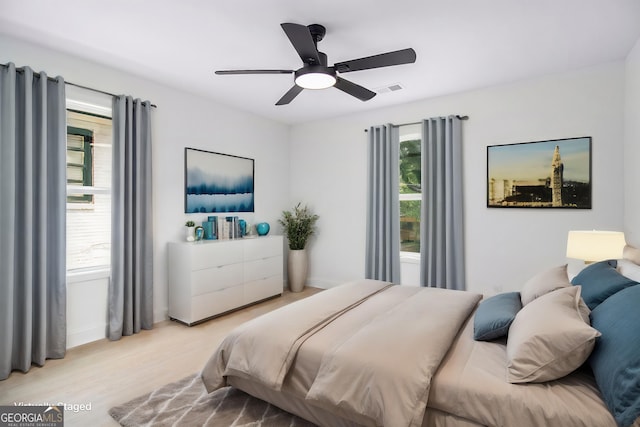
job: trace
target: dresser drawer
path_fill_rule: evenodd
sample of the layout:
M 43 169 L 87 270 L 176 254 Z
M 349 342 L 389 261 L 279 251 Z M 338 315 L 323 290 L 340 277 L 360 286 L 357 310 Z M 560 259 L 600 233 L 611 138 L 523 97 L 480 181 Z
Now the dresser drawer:
M 218 291 L 192 297 L 192 323 L 239 307 L 244 304 L 244 292 L 243 285 L 232 287 Z
M 194 296 L 203 294 L 227 288 L 241 284 L 243 281 L 243 264 L 230 264 L 217 267 L 193 271 L 191 274 L 191 295 Z
M 222 241 L 218 242 L 213 242 L 195 243 L 191 248 L 191 270 L 199 270 L 224 265 L 243 262 L 243 250 L 242 241 Z
M 277 295 L 282 294 L 283 290 L 283 275 L 275 276 L 259 280 L 248 282 L 244 284 L 244 294 L 245 304 L 247 304 Z
M 283 256 L 272 256 L 274 257 L 265 258 L 244 263 L 244 281 L 251 281 L 265 278 L 277 275 L 282 276 L 283 274 Z
M 281 236 L 275 236 L 271 237 L 259 237 L 250 239 L 246 239 L 246 243 L 244 251 L 244 260 L 247 261 L 255 260 L 271 256 L 282 254 L 283 248 L 283 241 Z

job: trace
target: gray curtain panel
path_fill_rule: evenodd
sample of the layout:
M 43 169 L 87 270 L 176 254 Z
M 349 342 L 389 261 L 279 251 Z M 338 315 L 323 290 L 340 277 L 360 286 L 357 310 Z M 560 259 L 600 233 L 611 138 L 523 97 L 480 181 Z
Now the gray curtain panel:
M 144 329 L 153 329 L 153 265 L 151 146 L 150 103 L 124 96 L 114 97 L 113 112 L 112 219 L 111 273 L 109 286 L 108 317 L 108 339 L 117 340 L 124 335 L 130 335 Z
M 423 147 L 422 166 L 422 201 L 421 224 L 421 284 L 424 286 L 465 290 L 463 215 L 462 150 L 461 120 L 455 116 L 431 118 L 423 121 L 422 128 Z
M 63 78 L 48 79 L 45 73 L 35 74 L 28 66 L 18 71 L 12 63 L 0 67 L 0 318 L 0 380 L 6 379 L 13 370 L 28 371 L 33 363 L 42 366 L 47 358 L 61 358 L 65 356 L 66 342 L 66 131 L 65 86 Z
M 399 131 L 397 127 L 389 124 L 370 128 L 368 134 L 368 194 L 366 244 L 365 277 L 369 279 L 374 279 L 400 283 L 400 255 L 399 192 Z

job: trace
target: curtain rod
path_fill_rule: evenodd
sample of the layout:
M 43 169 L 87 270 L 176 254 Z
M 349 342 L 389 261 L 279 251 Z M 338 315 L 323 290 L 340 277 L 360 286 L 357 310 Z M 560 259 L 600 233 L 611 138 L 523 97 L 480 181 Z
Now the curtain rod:
M 391 124 L 392 126 L 397 127 L 401 126 L 414 125 L 420 124 L 423 122 L 421 121 L 417 122 L 404 123 L 395 125 L 396 124 Z M 470 116 L 466 116 L 456 115 L 456 119 L 457 118 L 460 120 L 468 120 Z M 365 132 L 368 132 L 368 129 L 364 129 Z
M 93 91 L 99 93 L 114 97 L 119 96 L 112 93 L 97 89 L 89 87 L 74 83 L 65 81 L 66 84 L 80 88 Z M 153 104 L 149 105 L 153 108 L 157 108 L 157 105 Z
M 92 91 L 110 96 L 114 97 L 119 96 L 112 93 L 98 89 L 93 88 L 74 83 L 65 80 L 65 84 Z M 24 70 L 21 66 L 20 68 L 16 67 L 16 72 L 24 72 Z M 55 79 L 51 77 L 47 76 L 47 80 L 55 81 Z M 153 104 L 149 104 L 153 108 L 157 108 L 157 105 Z M 34 71 L 33 74 L 39 76 L 40 76 L 40 73 Z M 0 64 L 4 67 L 8 67 L 8 64 Z

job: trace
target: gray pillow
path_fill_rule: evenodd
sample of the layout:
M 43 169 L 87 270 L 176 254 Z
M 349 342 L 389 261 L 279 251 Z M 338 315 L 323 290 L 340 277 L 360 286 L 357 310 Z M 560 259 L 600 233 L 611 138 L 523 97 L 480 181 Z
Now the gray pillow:
M 543 295 L 558 289 L 571 286 L 567 272 L 567 264 L 556 267 L 540 272 L 526 282 L 521 291 L 521 301 L 523 306 L 527 305 L 535 299 Z
M 580 287 L 574 286 L 559 289 L 541 296 L 522 308 L 516 316 L 508 332 L 507 351 L 507 381 L 511 383 L 544 382 L 561 378 L 578 368 L 586 361 L 594 347 L 596 338 L 602 334 L 589 325 L 586 306 L 580 296 Z

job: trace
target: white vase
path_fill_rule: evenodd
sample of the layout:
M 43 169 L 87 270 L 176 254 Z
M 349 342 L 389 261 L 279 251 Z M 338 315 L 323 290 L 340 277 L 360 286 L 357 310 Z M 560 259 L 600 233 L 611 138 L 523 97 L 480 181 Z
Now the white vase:
M 288 275 L 289 287 L 292 292 L 301 292 L 304 288 L 306 281 L 308 270 L 308 259 L 306 249 L 296 250 L 291 250 L 290 248 L 288 255 Z
M 192 242 L 195 241 L 195 227 L 189 227 L 188 225 L 186 235 L 186 239 L 188 242 Z

